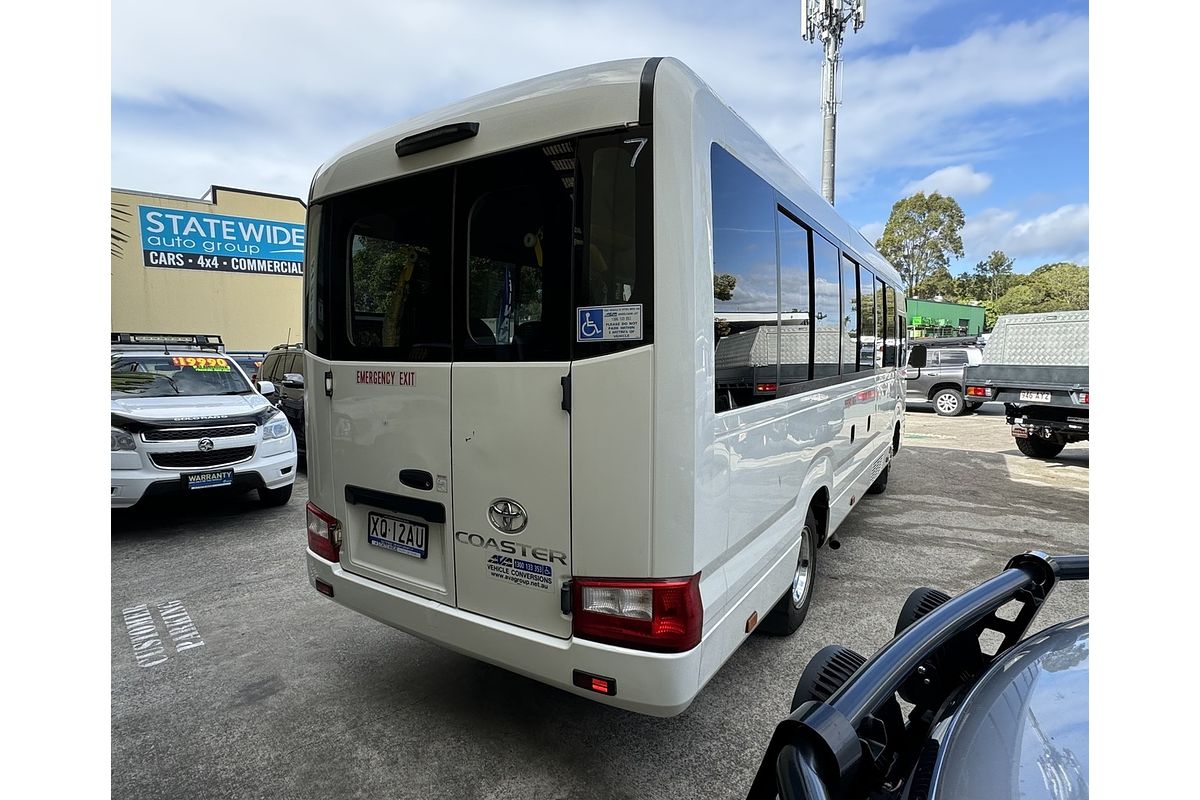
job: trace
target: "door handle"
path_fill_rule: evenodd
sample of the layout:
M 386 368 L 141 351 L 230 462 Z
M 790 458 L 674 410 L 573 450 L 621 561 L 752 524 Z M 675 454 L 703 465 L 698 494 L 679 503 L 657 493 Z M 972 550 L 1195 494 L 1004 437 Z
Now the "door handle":
M 399 477 L 400 482 L 409 487 L 428 491 L 433 488 L 433 479 L 431 473 L 422 470 L 410 469 L 400 470 Z

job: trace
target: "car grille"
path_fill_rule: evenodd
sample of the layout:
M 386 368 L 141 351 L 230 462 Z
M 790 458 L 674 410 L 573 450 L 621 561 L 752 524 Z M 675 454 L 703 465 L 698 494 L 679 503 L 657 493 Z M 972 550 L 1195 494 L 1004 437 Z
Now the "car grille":
M 239 462 L 249 459 L 255 451 L 253 445 L 248 447 L 232 448 L 208 451 L 169 452 L 165 453 L 151 453 L 150 458 L 157 467 L 164 468 L 200 468 L 211 467 Z
M 143 440 L 148 441 L 171 441 L 206 438 L 215 438 L 250 435 L 255 432 L 255 425 L 239 425 L 233 426 L 194 428 L 162 428 L 143 431 Z

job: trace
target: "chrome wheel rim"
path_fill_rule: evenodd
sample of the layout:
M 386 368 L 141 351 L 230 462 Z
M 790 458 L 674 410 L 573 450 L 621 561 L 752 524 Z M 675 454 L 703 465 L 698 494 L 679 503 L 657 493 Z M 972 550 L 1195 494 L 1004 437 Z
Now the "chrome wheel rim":
M 957 398 L 951 394 L 944 394 L 938 398 L 937 403 L 938 408 L 943 411 L 948 413 L 956 410 L 958 406 Z
M 807 595 L 810 584 L 812 564 L 810 549 L 810 529 L 806 526 L 802 529 L 800 554 L 792 583 L 791 597 L 793 605 L 797 608 L 801 607 Z

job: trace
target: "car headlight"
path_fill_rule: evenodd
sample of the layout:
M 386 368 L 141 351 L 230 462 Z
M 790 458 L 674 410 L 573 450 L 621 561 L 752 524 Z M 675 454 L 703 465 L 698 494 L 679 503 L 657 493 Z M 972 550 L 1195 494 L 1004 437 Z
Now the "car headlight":
M 129 432 L 115 428 L 111 428 L 111 452 L 126 451 L 135 451 L 135 441 L 133 437 Z
M 263 436 L 264 440 L 271 440 L 285 437 L 289 435 L 291 431 L 291 426 L 285 414 L 280 411 L 267 420 L 263 427 Z

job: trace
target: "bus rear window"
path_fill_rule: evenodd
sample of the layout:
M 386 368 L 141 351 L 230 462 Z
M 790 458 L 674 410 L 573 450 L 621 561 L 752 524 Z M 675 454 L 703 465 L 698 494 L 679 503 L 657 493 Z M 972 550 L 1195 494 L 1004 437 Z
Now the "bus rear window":
M 633 128 L 618 133 L 552 141 L 393 180 L 313 203 L 309 223 L 320 231 L 310 235 L 306 284 L 307 345 L 316 355 L 342 361 L 558 361 L 592 357 L 651 342 L 653 326 L 651 159 L 648 131 Z M 619 312 L 641 322 L 639 335 L 608 336 L 585 342 L 575 336 L 577 308 L 639 306 Z
M 430 174 L 411 177 L 331 200 L 323 211 L 329 239 L 322 244 L 335 290 L 344 289 L 331 305 L 334 311 L 331 328 L 344 330 L 345 336 L 332 336 L 334 358 L 348 358 L 411 361 L 449 361 L 451 340 L 450 242 L 452 171 L 440 170 Z

